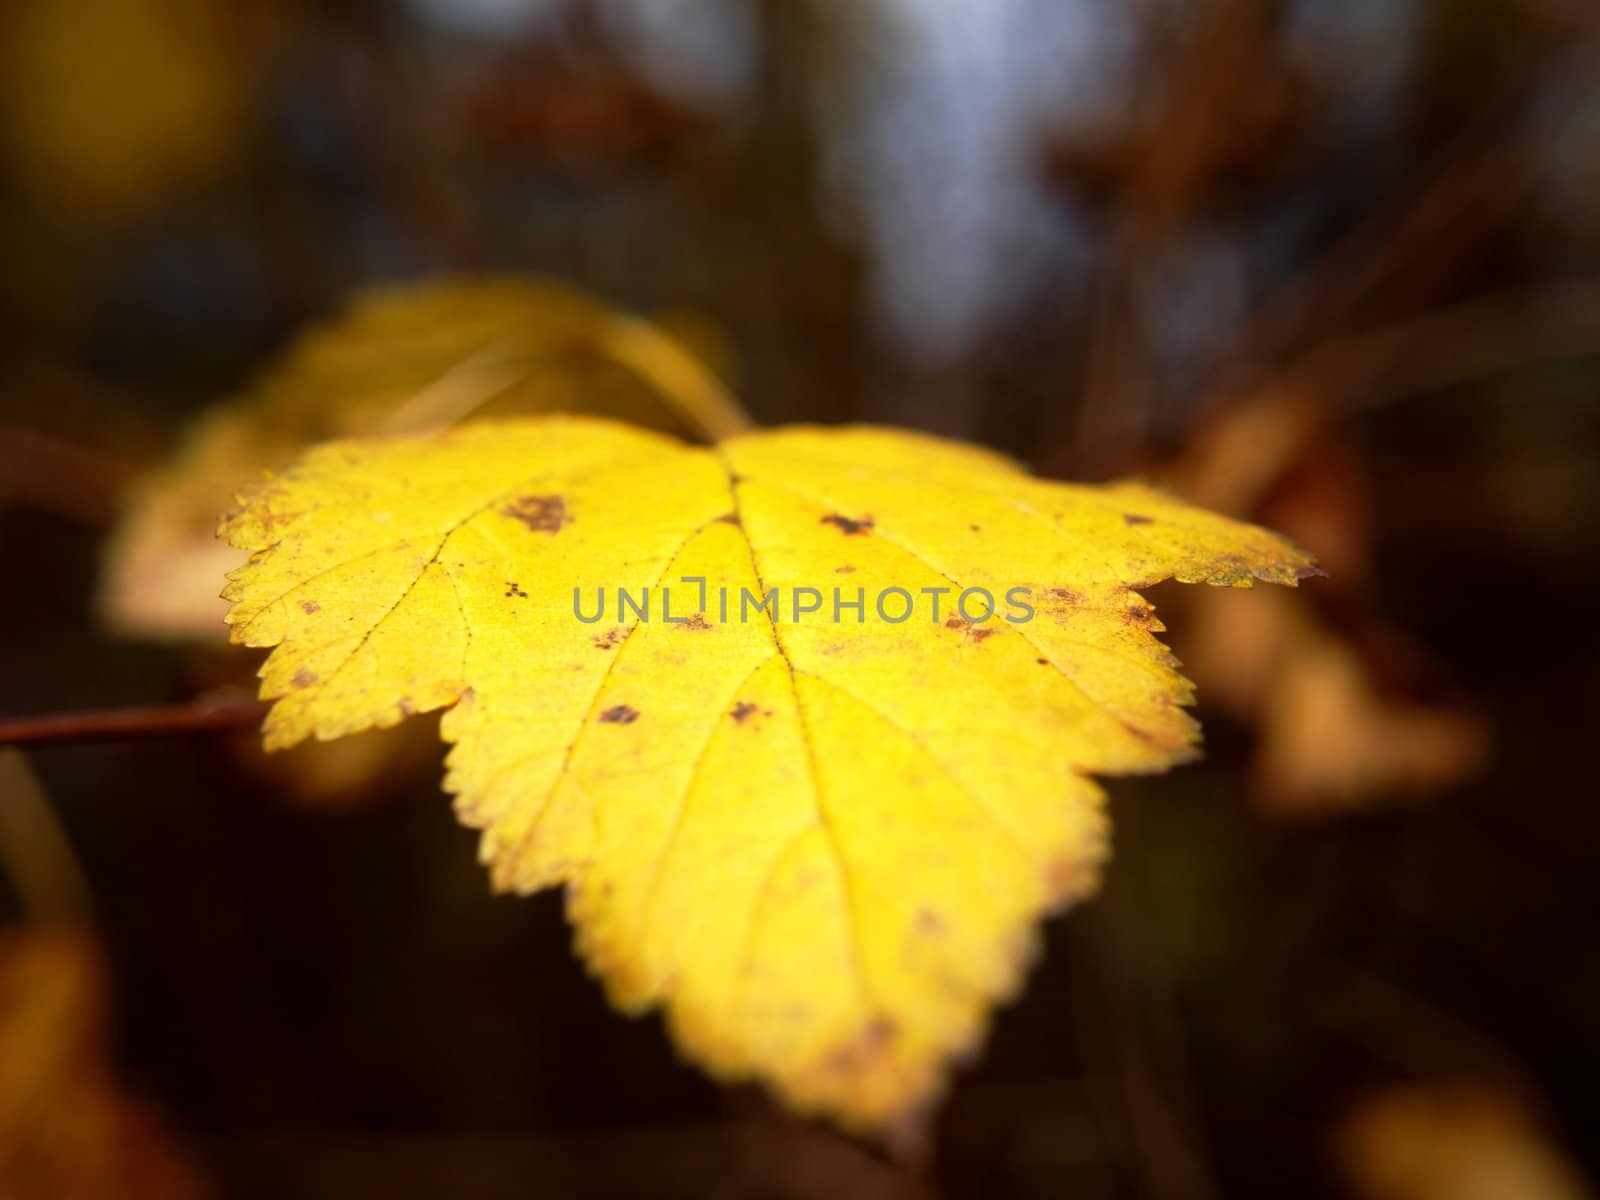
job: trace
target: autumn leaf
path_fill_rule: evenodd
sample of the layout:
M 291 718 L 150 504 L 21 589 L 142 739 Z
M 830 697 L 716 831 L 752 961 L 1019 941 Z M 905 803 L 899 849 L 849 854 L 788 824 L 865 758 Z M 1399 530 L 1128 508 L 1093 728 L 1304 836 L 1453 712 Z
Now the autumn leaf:
M 1162 770 L 1192 754 L 1198 730 L 1184 709 L 1192 691 L 1155 635 L 1163 628 L 1135 589 L 1166 578 L 1247 587 L 1255 580 L 1293 584 L 1316 568 L 1275 534 L 1204 513 L 1144 485 L 1075 486 L 1032 479 L 1006 460 L 970 447 L 893 430 L 792 428 L 736 436 L 707 449 L 595 418 L 549 418 L 474 423 L 430 436 L 335 442 L 247 492 L 221 532 L 253 557 L 226 588 L 234 641 L 277 648 L 262 667 L 269 747 L 342 736 L 443 707 L 447 781 L 463 821 L 482 830 L 481 853 L 498 887 L 524 892 L 565 884 L 581 954 L 625 1011 L 663 1007 L 679 1046 L 722 1079 L 764 1078 L 790 1104 L 866 1130 L 913 1118 L 937 1097 L 950 1061 L 980 1044 L 990 1006 L 1014 993 L 1034 951 L 1037 918 L 1090 892 L 1107 849 L 1102 793 L 1089 775 Z M 650 593 L 648 621 L 622 603 L 616 592 Z
M 310 445 L 334 438 L 424 431 L 474 417 L 573 411 L 613 417 L 680 436 L 709 440 L 744 428 L 748 421 L 714 378 L 664 328 L 617 310 L 577 290 L 548 281 L 491 275 L 377 288 L 360 295 L 343 317 L 302 337 L 246 396 L 214 407 L 197 421 L 172 461 L 140 482 L 108 545 L 99 606 L 106 623 L 120 633 L 149 638 L 210 641 L 222 626 L 214 579 L 239 563 L 239 555 L 214 539 L 216 515 L 230 505 L 239 482 L 287 465 Z
M 239 551 L 215 539 L 217 514 L 232 504 L 239 482 L 286 466 L 311 445 L 336 437 L 418 432 L 475 416 L 570 411 L 617 417 L 648 428 L 704 440 L 730 432 L 748 422 L 702 361 L 725 366 L 730 357 L 714 329 L 687 314 L 648 323 L 564 285 L 544 280 L 490 275 L 384 287 L 360 294 L 344 316 L 301 337 L 244 397 L 215 406 L 196 421 L 173 459 L 140 480 L 107 544 L 98 605 L 105 625 L 126 636 L 199 644 L 224 643 L 226 606 L 217 596 L 217 579 L 244 561 Z M 244 764 L 288 800 L 326 809 L 348 807 L 382 794 L 384 783 L 436 767 L 437 742 L 412 731 L 382 730 L 329 745 L 307 745 L 265 761 L 254 737 L 229 743 Z M 236 685 L 241 664 L 208 662 L 210 688 Z

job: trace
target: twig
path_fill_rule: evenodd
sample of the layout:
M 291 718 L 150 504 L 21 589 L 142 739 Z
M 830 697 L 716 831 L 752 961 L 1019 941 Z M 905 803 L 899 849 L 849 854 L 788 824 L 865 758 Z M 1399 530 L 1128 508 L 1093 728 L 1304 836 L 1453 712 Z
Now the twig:
M 1196 426 L 1216 416 L 1271 375 L 1275 366 L 1310 354 L 1327 334 L 1344 335 L 1370 315 L 1377 298 L 1396 291 L 1426 303 L 1448 289 L 1449 281 L 1440 279 L 1473 259 L 1503 230 L 1526 179 L 1495 134 L 1500 127 L 1486 118 L 1468 133 L 1431 181 L 1407 203 L 1358 229 L 1261 308 L 1193 403 L 1191 420 Z
M 1549 62 L 1582 78 L 1591 54 L 1587 40 L 1573 36 L 1550 40 L 1545 51 L 1494 86 L 1408 200 L 1358 228 L 1262 307 L 1191 403 L 1191 426 L 1201 425 L 1262 385 L 1281 365 L 1305 359 L 1329 336 L 1350 339 L 1363 323 L 1394 318 L 1396 297 L 1402 311 L 1435 302 L 1461 283 L 1494 239 L 1502 235 L 1528 191 L 1532 175 L 1518 150 L 1517 131 L 1534 97 L 1548 91 Z M 1571 118 L 1559 115 L 1545 137 L 1554 137 Z M 1592 33 L 1593 18 L 1580 32 Z
M 1600 356 L 1600 279 L 1576 279 L 1534 288 L 1488 293 L 1343 340 L 1328 343 L 1309 354 L 1300 369 L 1330 376 L 1341 383 L 1348 409 L 1362 411 L 1534 364 Z
M 96 449 L 78 445 L 39 430 L 0 424 L 0 501 L 18 501 L 95 526 L 108 525 L 116 515 L 118 498 L 138 472 L 137 465 Z
M 73 712 L 0 720 L 0 745 L 35 745 L 118 740 L 240 728 L 260 722 L 268 710 L 267 703 L 241 696 L 203 698 L 182 704 L 145 706 L 85 712 Z

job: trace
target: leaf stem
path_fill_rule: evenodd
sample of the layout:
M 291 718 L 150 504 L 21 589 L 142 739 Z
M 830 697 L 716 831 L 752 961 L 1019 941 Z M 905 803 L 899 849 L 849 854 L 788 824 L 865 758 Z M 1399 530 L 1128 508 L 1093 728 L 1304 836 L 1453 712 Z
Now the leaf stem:
M 715 375 L 673 339 L 642 319 L 618 315 L 609 322 L 600 340 L 607 354 L 651 385 L 709 440 L 715 442 L 750 430 L 754 426 L 747 414 Z
M 265 716 L 268 704 L 242 695 L 201 697 L 190 702 L 168 705 L 138 706 L 105 710 L 70 712 L 0 720 L 0 745 L 35 745 L 107 741 L 240 728 L 259 722 Z

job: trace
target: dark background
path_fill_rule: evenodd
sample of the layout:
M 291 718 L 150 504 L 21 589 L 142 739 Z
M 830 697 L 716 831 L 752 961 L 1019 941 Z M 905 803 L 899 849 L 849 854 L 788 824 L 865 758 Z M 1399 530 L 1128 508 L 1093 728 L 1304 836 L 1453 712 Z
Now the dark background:
M 28 755 L 88 885 L 115 1004 L 109 1054 L 216 1194 L 244 1196 L 1456 1196 L 1449 1184 L 1375 1181 L 1343 1130 L 1387 1095 L 1423 1096 L 1435 1123 L 1392 1133 L 1391 1157 L 1429 1164 L 1437 1138 L 1510 1162 L 1528 1139 L 1579 1177 L 1600 1173 L 1594 1098 L 1600 1043 L 1594 764 L 1600 412 L 1600 16 L 1586 0 L 1144 0 L 709 0 L 705 2 L 10 0 L 0 28 L 0 717 L 186 700 L 216 674 L 215 652 L 112 636 L 95 617 L 100 551 L 133 475 L 161 460 L 195 412 L 229 394 L 358 286 L 448 272 L 517 271 L 553 276 L 643 313 L 691 312 L 719 337 L 736 392 L 760 422 L 880 420 L 985 442 L 1055 475 L 1100 479 L 1180 458 L 1239 406 L 1307 388 L 1326 406 L 1324 425 L 1250 516 L 1279 522 L 1327 560 L 1316 531 L 1361 522 L 1356 568 L 1295 596 L 1378 677 L 1479 714 L 1483 761 L 1430 787 L 1362 787 L 1287 809 L 1250 781 L 1269 712 L 1202 708 L 1208 759 L 1169 777 L 1112 784 L 1116 858 L 1103 897 L 1050 924 L 1046 958 L 938 1116 L 920 1166 L 780 1115 L 755 1089 L 724 1092 L 675 1059 L 658 1021 L 616 1017 L 570 953 L 559 897 L 495 898 L 428 765 L 337 806 L 293 803 L 222 734 L 44 747 Z M 0 880 L 0 917 L 44 920 Z M 1545 1181 L 1484 1196 L 1576 1196 Z M 433 721 L 412 730 L 430 764 Z

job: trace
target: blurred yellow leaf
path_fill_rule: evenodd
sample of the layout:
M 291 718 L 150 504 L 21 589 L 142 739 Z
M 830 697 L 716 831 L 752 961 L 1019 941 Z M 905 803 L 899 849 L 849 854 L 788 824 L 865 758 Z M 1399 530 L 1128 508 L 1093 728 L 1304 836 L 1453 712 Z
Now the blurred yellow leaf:
M 0 931 L 0 1195 L 9 1200 L 91 1200 L 148 1197 L 152 1200 L 186 1200 L 206 1191 L 153 1112 L 125 1093 L 112 1073 L 106 1041 L 107 1008 L 104 970 L 92 936 L 78 926 Z
M 565 883 L 582 954 L 627 1011 L 663 1005 L 680 1046 L 723 1078 L 763 1077 L 792 1105 L 868 1129 L 911 1119 L 937 1096 L 949 1060 L 980 1042 L 990 1004 L 1014 992 L 1031 954 L 1035 918 L 1090 891 L 1106 849 L 1101 793 L 1088 774 L 1161 770 L 1191 753 L 1190 688 L 1154 634 L 1162 628 L 1134 589 L 1165 578 L 1247 587 L 1256 579 L 1292 584 L 1315 568 L 1275 534 L 1213 516 L 1134 483 L 1098 488 L 1043 482 L 978 449 L 892 430 L 791 428 L 736 436 L 708 449 L 607 421 L 553 417 L 468 425 L 431 436 L 334 442 L 249 491 L 222 533 L 253 557 L 227 588 L 235 641 L 277 648 L 262 669 L 270 748 L 392 725 L 413 713 L 446 707 L 447 783 L 499 886 L 525 892 Z M 645 602 L 648 619 L 625 609 L 617 589 Z M 611 598 L 590 624 L 597 591 Z
M 1223 409 L 1159 475 L 1197 502 L 1233 517 L 1265 521 L 1316 547 L 1332 578 L 1320 599 L 1342 617 L 1337 623 L 1311 608 L 1267 596 L 1246 605 L 1221 592 L 1201 594 L 1186 602 L 1179 651 L 1191 675 L 1218 706 L 1255 725 L 1259 740 L 1252 768 L 1254 798 L 1261 808 L 1279 817 L 1322 817 L 1434 794 L 1473 774 L 1486 759 L 1491 734 L 1485 720 L 1460 703 L 1399 685 L 1425 673 L 1426 658 L 1384 620 L 1362 588 L 1369 572 L 1371 515 L 1367 481 L 1349 431 L 1338 426 L 1321 377 L 1307 372 L 1239 399 Z
M 1227 594 L 1207 594 L 1187 612 L 1180 649 L 1187 669 L 1221 708 L 1255 721 L 1260 741 L 1251 770 L 1255 799 L 1267 811 L 1281 817 L 1323 816 L 1424 797 L 1453 785 L 1479 768 L 1486 756 L 1490 737 L 1482 719 L 1463 709 L 1385 694 L 1353 647 L 1301 606 L 1278 603 L 1278 596 L 1252 597 L 1248 605 Z
M 1509 1089 L 1473 1084 L 1438 1083 L 1387 1089 L 1366 1097 L 1337 1130 L 1336 1149 L 1343 1170 L 1361 1200 L 1583 1200 L 1592 1195 L 1571 1163 L 1544 1133 L 1529 1105 Z
M 243 33 L 239 3 L 209 0 L 8 0 L 0 14 L 0 138 L 15 177 L 40 208 L 55 215 L 100 220 L 134 217 L 150 202 L 204 178 L 242 147 L 250 44 Z
M 712 377 L 667 334 L 567 287 L 529 280 L 485 278 L 380 288 L 362 295 L 345 317 L 302 338 L 248 396 L 209 412 L 195 424 L 173 462 L 140 483 L 108 546 L 100 599 L 101 615 L 114 630 L 137 636 L 183 640 L 222 638 L 224 613 L 214 582 L 241 557 L 214 537 L 216 514 L 230 506 L 239 483 L 286 464 L 310 444 L 336 437 L 421 431 L 478 416 L 569 411 L 602 414 L 678 435 L 714 438 L 744 427 L 747 420 Z

